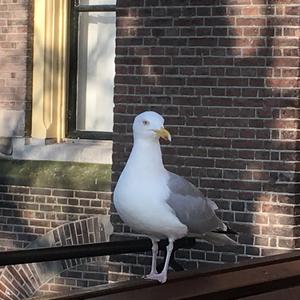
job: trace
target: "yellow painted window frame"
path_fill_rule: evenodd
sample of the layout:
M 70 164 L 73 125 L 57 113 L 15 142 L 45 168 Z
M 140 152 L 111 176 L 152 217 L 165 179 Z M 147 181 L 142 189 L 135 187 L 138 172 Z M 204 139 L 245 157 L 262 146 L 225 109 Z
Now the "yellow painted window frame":
M 32 137 L 39 139 L 56 139 L 58 143 L 65 137 L 66 109 L 68 89 L 68 19 L 70 0 L 34 0 L 34 27 L 33 62 L 33 85 L 32 114 Z

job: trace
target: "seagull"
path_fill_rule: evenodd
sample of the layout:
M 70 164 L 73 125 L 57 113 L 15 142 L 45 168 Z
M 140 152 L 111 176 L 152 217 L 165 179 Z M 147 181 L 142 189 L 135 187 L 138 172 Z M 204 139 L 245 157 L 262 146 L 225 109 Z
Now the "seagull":
M 159 139 L 163 139 L 171 142 L 171 136 L 168 130 L 164 128 L 164 118 L 154 111 L 146 111 L 136 116 L 133 125 L 133 134 L 134 140 L 133 147 L 125 167 L 122 172 L 115 188 L 113 197 L 114 205 L 121 219 L 134 230 L 148 236 L 152 242 L 152 260 L 151 271 L 145 278 L 158 281 L 162 283 L 166 282 L 169 263 L 173 248 L 174 241 L 186 236 L 194 236 L 208 241 L 218 245 L 233 245 L 237 243 L 225 234 L 232 233 L 231 229 L 218 218 L 215 211 L 218 207 L 213 201 L 207 198 L 191 183 L 185 179 L 169 171 L 164 167 Z M 158 273 L 156 267 L 156 262 L 158 251 L 158 240 L 168 238 L 168 243 L 165 262 L 162 272 Z

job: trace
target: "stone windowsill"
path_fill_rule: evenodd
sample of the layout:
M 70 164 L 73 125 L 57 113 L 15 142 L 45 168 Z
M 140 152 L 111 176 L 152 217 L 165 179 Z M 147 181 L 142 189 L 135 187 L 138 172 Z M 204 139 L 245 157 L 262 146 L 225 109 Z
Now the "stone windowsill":
M 48 141 L 36 139 L 14 138 L 12 140 L 7 138 L 2 138 L 1 143 L 3 149 L 1 157 L 19 160 L 36 160 L 59 161 L 65 161 L 89 163 L 108 164 L 112 164 L 112 141 L 95 141 L 78 139 L 78 140 L 67 139 L 62 143 L 52 143 Z

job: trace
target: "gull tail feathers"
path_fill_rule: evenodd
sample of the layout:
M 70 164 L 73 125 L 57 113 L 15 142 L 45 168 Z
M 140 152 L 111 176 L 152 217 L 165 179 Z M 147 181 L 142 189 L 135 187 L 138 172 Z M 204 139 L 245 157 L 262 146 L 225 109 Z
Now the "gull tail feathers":
M 225 234 L 214 232 L 208 232 L 202 236 L 202 239 L 208 241 L 208 242 L 218 246 L 233 245 L 238 245 L 238 243 Z

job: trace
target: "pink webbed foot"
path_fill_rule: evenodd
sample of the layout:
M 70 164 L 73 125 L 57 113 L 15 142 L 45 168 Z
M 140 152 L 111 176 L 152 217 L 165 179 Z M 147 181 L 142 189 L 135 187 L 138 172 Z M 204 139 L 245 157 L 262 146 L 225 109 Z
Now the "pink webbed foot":
M 167 274 L 164 272 L 160 272 L 162 273 L 149 273 L 149 274 L 145 276 L 145 279 L 155 280 L 160 282 L 161 283 L 165 283 L 167 280 Z

